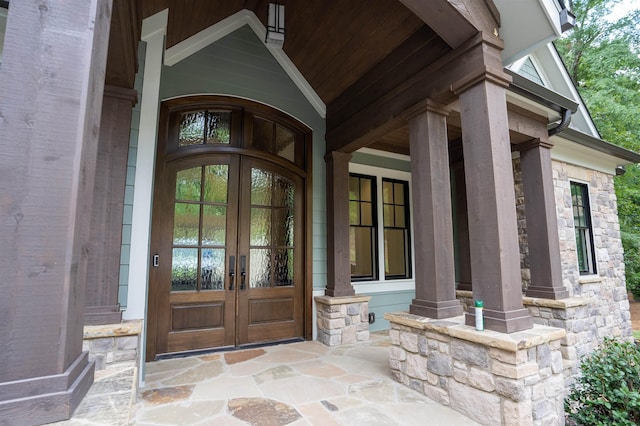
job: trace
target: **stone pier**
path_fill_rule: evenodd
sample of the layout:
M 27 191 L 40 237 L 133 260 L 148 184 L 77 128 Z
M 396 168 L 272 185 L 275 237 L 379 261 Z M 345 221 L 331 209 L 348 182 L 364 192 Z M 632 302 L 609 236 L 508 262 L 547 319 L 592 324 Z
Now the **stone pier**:
M 349 296 L 341 297 L 319 296 L 315 298 L 317 315 L 317 325 L 318 333 L 317 340 L 328 346 L 335 346 L 369 340 L 368 306 L 371 296 Z

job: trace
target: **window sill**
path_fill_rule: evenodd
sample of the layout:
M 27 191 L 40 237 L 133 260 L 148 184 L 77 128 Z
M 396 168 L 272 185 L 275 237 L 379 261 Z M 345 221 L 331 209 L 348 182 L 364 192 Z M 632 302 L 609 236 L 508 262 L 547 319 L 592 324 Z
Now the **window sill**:
M 588 275 L 586 276 L 582 276 L 578 279 L 578 283 L 581 284 L 590 284 L 599 283 L 603 281 L 604 279 L 603 277 L 596 275 Z

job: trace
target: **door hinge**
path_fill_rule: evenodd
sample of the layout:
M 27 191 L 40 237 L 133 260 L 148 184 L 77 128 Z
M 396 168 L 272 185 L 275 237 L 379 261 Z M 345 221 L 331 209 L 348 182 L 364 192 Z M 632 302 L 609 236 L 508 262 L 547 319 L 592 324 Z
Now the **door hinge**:
M 159 256 L 158 254 L 154 254 L 153 257 L 153 267 L 158 267 L 159 265 Z

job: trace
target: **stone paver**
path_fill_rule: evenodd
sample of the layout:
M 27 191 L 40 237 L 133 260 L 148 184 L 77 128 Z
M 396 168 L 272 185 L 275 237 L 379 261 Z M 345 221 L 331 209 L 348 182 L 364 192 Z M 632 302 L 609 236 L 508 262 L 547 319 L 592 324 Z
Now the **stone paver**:
M 137 390 L 137 400 L 130 406 L 132 390 L 121 390 L 128 370 L 130 380 L 135 381 L 134 367 L 97 378 L 96 383 L 71 420 L 61 423 L 70 426 L 101 425 L 242 425 L 265 426 L 400 425 L 404 426 L 428 424 L 443 424 L 455 426 L 478 425 L 474 421 L 392 380 L 388 357 L 390 343 L 386 333 L 372 333 L 370 341 L 332 348 L 313 341 L 241 351 L 158 361 L 146 365 L 145 387 Z

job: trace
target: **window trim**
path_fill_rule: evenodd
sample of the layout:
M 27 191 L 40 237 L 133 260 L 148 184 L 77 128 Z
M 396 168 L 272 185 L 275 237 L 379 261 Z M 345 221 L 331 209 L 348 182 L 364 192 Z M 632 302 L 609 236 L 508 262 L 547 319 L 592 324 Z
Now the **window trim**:
M 404 181 L 408 183 L 409 231 L 409 271 L 412 275 L 408 278 L 400 278 L 386 279 L 384 268 L 384 227 L 379 225 L 376 231 L 376 238 L 378 254 L 377 262 L 378 276 L 377 280 L 371 280 L 361 281 L 352 279 L 352 285 L 357 288 L 358 293 L 383 291 L 380 287 L 381 284 L 393 284 L 393 290 L 402 291 L 415 289 L 415 250 L 413 245 L 414 239 L 413 211 L 411 173 L 407 171 L 398 170 L 366 165 L 358 163 L 349 163 L 349 173 L 375 177 L 377 202 L 381 205 L 376 205 L 377 223 L 384 224 L 383 220 L 382 197 L 382 178 L 388 179 Z M 386 286 L 386 291 L 390 288 Z
M 570 185 L 569 190 L 571 198 L 572 216 L 573 226 L 572 224 L 574 240 L 576 245 L 576 266 L 579 273 L 580 277 L 598 276 L 598 260 L 595 242 L 595 236 L 593 228 L 593 212 L 591 198 L 590 183 L 574 179 L 570 179 L 569 182 Z M 586 200 L 586 205 L 581 206 L 589 213 L 586 217 L 588 221 L 588 232 L 589 232 L 587 244 L 587 271 L 581 271 L 578 256 L 578 242 L 576 234 L 577 229 L 582 227 L 577 227 L 575 220 L 572 188 L 574 185 L 586 189 L 586 198 L 583 192 L 583 199 Z

